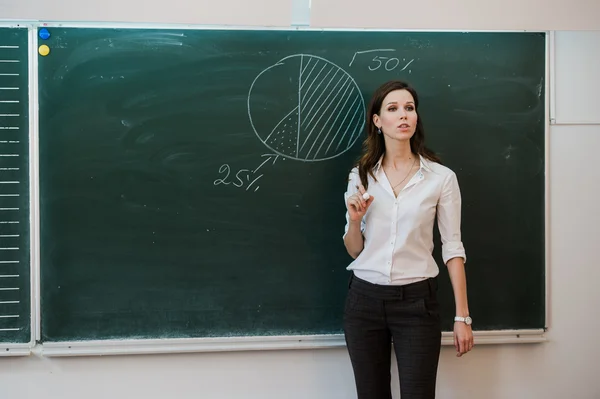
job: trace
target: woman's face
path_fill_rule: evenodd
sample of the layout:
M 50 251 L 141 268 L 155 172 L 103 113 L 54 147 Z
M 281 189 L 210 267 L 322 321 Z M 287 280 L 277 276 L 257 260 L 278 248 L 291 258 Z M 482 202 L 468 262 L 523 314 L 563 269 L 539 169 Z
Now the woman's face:
M 376 126 L 381 129 L 382 133 L 389 138 L 395 140 L 410 140 L 416 129 L 418 117 L 413 97 L 409 91 L 403 89 L 391 91 L 384 99 L 378 116 L 376 113 L 373 117 L 373 121 Z

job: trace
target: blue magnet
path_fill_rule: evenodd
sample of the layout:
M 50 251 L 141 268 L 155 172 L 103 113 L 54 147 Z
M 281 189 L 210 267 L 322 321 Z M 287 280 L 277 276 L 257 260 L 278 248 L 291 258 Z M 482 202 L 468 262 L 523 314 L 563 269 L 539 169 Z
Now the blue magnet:
M 41 28 L 39 32 L 39 37 L 44 40 L 47 40 L 50 36 L 50 32 L 45 28 Z

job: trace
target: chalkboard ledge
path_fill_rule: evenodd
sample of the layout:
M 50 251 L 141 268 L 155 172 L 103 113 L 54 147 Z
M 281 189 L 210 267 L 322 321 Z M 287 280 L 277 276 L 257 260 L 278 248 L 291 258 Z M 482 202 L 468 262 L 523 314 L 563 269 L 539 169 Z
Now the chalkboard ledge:
M 529 330 L 501 330 L 479 331 L 473 331 L 475 345 L 490 344 L 517 344 L 522 343 L 526 344 L 547 342 L 544 329 L 531 329 Z M 442 337 L 442 345 L 453 345 L 453 336 L 451 332 L 443 332 Z
M 22 344 L 16 344 L 0 343 L 0 357 L 17 356 L 29 356 L 32 351 L 32 346 L 30 343 Z
M 263 350 L 311 349 L 345 347 L 344 335 L 312 335 L 310 336 L 292 336 L 209 338 L 132 340 L 79 341 L 67 342 L 48 342 L 41 345 L 41 355 L 48 357 L 73 356 L 154 354 L 175 353 Z M 475 345 L 490 344 L 536 343 L 547 341 L 543 330 L 501 330 L 497 331 L 474 331 Z M 452 332 L 444 332 L 442 336 L 442 345 L 453 345 Z

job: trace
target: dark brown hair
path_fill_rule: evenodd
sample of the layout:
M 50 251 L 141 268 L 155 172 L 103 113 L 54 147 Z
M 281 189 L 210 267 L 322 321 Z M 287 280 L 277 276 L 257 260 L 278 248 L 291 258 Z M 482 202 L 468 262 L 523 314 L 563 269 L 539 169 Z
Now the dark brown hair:
M 376 181 L 373 170 L 378 161 L 385 152 L 384 134 L 378 134 L 378 129 L 373 120 L 373 116 L 380 113 L 383 101 L 390 92 L 397 90 L 406 90 L 412 95 L 415 105 L 415 109 L 418 113 L 419 100 L 416 91 L 406 82 L 394 80 L 386 82 L 375 91 L 370 102 L 366 117 L 366 138 L 363 143 L 363 153 L 358 162 L 358 169 L 361 182 L 366 190 L 368 186 L 368 174 Z M 410 146 L 412 152 L 434 162 L 441 163 L 441 161 L 436 154 L 425 146 L 425 140 L 423 124 L 421 118 L 418 116 L 416 130 L 410 140 Z

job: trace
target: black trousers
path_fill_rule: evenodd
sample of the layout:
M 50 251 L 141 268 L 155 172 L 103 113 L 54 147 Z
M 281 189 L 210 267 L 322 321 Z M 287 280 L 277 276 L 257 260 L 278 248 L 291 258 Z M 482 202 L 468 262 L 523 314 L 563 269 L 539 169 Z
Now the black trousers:
M 402 399 L 435 399 L 436 380 L 441 344 L 441 329 L 437 296 L 437 277 L 403 286 L 386 286 L 371 284 L 352 275 L 344 309 L 344 328 L 345 338 L 354 373 L 358 399 L 391 399 L 391 354 L 392 340 L 397 360 Z

